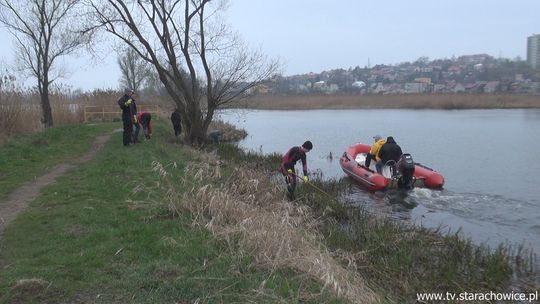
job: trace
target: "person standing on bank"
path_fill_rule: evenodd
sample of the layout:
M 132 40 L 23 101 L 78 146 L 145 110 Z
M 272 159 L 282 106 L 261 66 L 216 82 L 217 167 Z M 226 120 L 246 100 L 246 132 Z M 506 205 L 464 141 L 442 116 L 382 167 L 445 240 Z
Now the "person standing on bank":
M 170 118 L 172 123 L 175 135 L 175 137 L 178 137 L 181 133 L 182 128 L 181 123 L 181 116 L 180 112 L 177 107 L 173 113 L 172 113 Z
M 294 194 L 296 186 L 296 180 L 297 176 L 295 170 L 295 165 L 298 160 L 301 160 L 303 167 L 303 181 L 308 183 L 309 177 L 308 179 L 307 166 L 306 153 L 310 151 L 313 147 L 312 142 L 308 140 L 301 145 L 303 146 L 296 146 L 289 149 L 287 153 L 283 156 L 281 165 L 280 170 L 285 178 L 287 185 L 287 195 L 290 200 L 294 200 L 295 198 Z
M 135 93 L 133 89 L 125 89 L 124 94 L 117 102 L 120 107 L 122 111 L 123 131 L 123 146 L 130 146 L 133 142 L 133 137 L 132 139 L 133 133 L 134 123 L 136 123 L 136 111 L 136 107 L 135 103 L 134 98 Z
M 140 129 L 140 124 L 139 124 L 137 116 L 138 112 L 136 102 L 134 98 L 131 104 L 131 110 L 133 129 L 132 142 L 133 144 L 138 143 L 140 143 L 138 136 Z

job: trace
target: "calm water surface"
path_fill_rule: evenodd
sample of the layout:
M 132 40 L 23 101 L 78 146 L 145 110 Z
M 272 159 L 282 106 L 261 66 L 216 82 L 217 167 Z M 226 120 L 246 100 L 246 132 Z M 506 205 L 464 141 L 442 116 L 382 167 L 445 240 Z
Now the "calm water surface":
M 429 227 L 447 227 L 451 232 L 461 228 L 464 235 L 493 247 L 501 243 L 522 244 L 540 253 L 540 110 L 523 110 L 320 110 L 298 111 L 254 111 L 230 110 L 219 113 L 220 118 L 248 130 L 249 136 L 239 144 L 242 148 L 268 153 L 277 152 L 281 154 L 293 145 L 301 145 L 307 138 L 313 142 L 314 148 L 308 155 L 308 170 L 322 172 L 325 178 L 341 178 L 346 176 L 339 166 L 339 157 L 349 145 L 357 142 L 372 143 L 372 135 L 393 136 L 405 153 L 410 153 L 414 160 L 443 173 L 445 180 L 444 190 L 415 189 L 405 197 L 394 192 L 380 193 L 369 193 L 354 185 L 346 200 L 387 214 L 397 219 L 409 221 Z M 347 177 L 343 182 L 352 183 Z

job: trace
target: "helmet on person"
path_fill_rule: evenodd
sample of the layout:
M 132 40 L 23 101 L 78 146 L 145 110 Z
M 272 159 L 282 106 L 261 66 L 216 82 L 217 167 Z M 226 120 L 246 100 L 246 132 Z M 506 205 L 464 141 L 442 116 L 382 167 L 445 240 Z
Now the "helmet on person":
M 307 150 L 311 150 L 313 147 L 313 146 L 312 142 L 308 140 L 309 141 L 304 142 L 302 146 L 303 148 Z
M 381 138 L 382 140 L 382 136 L 380 135 L 376 135 L 374 136 L 373 137 L 373 138 L 376 142 L 380 140 Z
M 133 89 L 129 88 L 125 88 L 124 90 L 124 94 L 128 95 L 136 93 L 135 92 Z

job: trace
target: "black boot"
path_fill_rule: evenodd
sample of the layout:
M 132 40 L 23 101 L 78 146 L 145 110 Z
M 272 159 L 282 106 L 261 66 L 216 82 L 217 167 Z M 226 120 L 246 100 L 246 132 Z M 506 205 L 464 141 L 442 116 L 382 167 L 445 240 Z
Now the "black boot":
M 287 196 L 290 201 L 296 200 L 295 199 L 295 193 L 294 195 L 295 189 L 293 185 L 287 185 Z

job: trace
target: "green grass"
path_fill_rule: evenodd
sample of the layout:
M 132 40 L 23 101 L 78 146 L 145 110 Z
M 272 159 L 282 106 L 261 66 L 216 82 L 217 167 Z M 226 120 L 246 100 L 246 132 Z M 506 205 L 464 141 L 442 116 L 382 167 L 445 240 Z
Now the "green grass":
M 25 182 L 42 175 L 56 165 L 65 162 L 73 161 L 82 155 L 89 149 L 97 135 L 106 133 L 118 128 L 118 123 L 114 124 L 87 124 L 66 126 L 15 138 L 5 144 L 0 146 L 0 201 L 6 198 L 9 193 Z
M 94 159 L 69 172 L 54 184 L 43 189 L 40 196 L 5 230 L 0 242 L 0 303 L 194 303 L 277 303 L 344 303 L 314 281 L 287 269 L 270 270 L 254 266 L 250 255 L 234 244 L 217 239 L 203 227 L 193 226 L 190 213 L 172 217 L 164 204 L 165 193 L 160 192 L 159 179 L 152 169 L 152 161 L 169 164 L 168 171 L 179 180 L 183 175 L 183 168 L 191 160 L 181 145 L 174 144 L 168 125 L 156 123 L 153 140 L 131 147 L 122 147 L 120 133 L 114 133 L 112 139 Z M 23 138 L 8 146 L 10 152 L 2 150 L 2 157 L 20 154 L 36 161 L 17 160 L 18 166 L 29 173 L 19 176 L 9 175 L 3 177 L 3 182 L 12 188 L 37 174 L 43 173 L 60 159 L 72 159 L 86 150 L 93 141 L 93 136 L 109 131 L 117 125 L 105 124 L 86 132 L 86 126 L 48 130 L 41 134 Z M 37 139 L 46 139 L 48 152 L 27 148 Z M 26 285 L 15 287 L 18 281 L 25 279 L 40 279 L 44 284 L 38 286 Z M 61 158 L 49 156 L 54 150 L 63 154 Z M 4 195 L 11 191 L 2 189 Z

